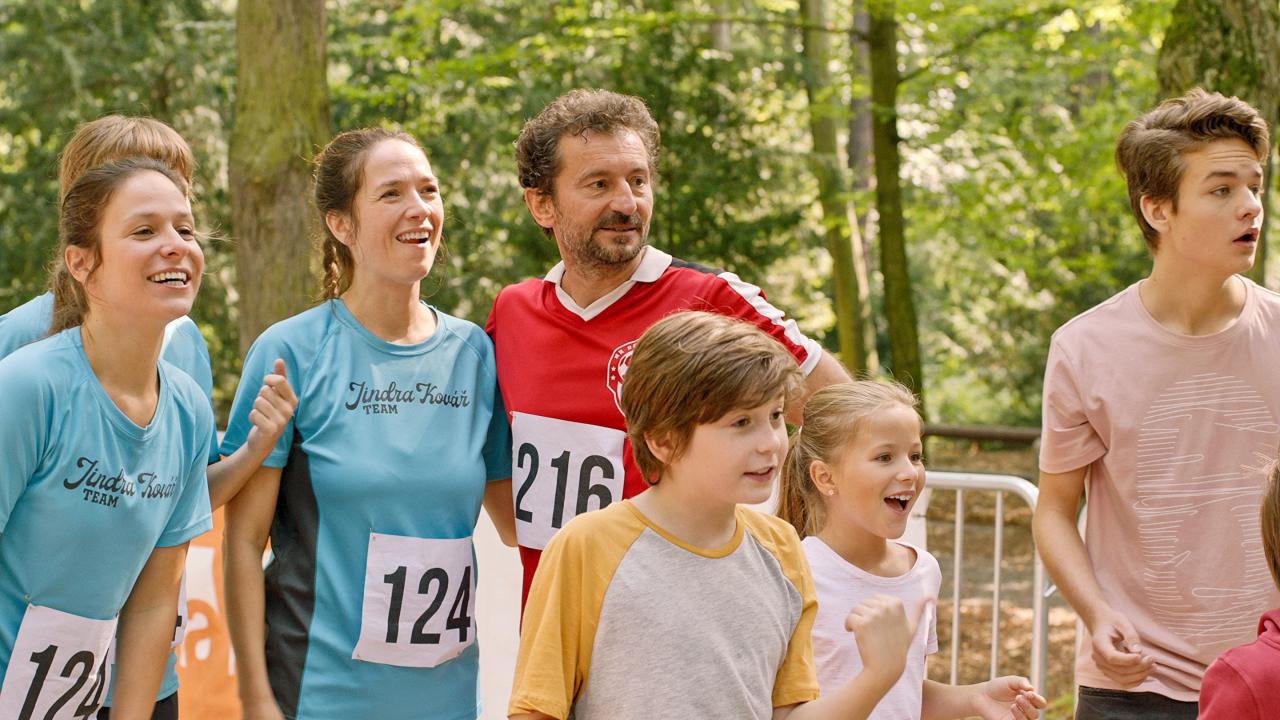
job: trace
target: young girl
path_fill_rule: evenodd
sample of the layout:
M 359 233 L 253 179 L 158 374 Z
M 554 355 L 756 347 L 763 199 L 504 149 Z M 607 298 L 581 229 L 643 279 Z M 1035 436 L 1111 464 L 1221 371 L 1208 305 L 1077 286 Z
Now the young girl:
M 26 346 L 0 361 L 0 396 L 11 410 L 0 423 L 0 651 L 0 717 L 89 717 L 99 707 L 108 683 L 107 651 L 117 631 L 115 705 L 119 717 L 148 717 L 156 699 L 174 631 L 179 583 L 188 540 L 211 527 L 205 467 L 214 432 L 213 412 L 195 381 L 160 358 L 166 325 L 190 311 L 204 266 L 183 179 L 164 163 L 132 157 L 85 171 L 63 196 L 59 228 L 60 248 L 51 284 L 54 288 L 51 336 Z
M 897 596 L 907 607 L 936 602 L 941 578 L 937 561 L 925 550 L 897 540 L 904 533 L 909 513 L 925 484 L 920 421 L 914 396 L 899 383 L 864 381 L 830 386 L 813 394 L 805 406 L 802 426 L 794 433 L 783 473 L 780 515 L 797 529 L 814 579 L 819 608 L 812 635 L 819 684 L 824 693 L 858 675 L 862 668 L 856 644 L 849 641 L 844 622 L 851 608 L 876 595 Z M 1011 676 L 969 686 L 950 686 L 926 679 L 926 655 L 938 650 L 931 607 L 917 630 L 902 676 L 878 704 L 871 717 L 885 720 L 958 718 L 979 715 L 988 720 L 1034 718 L 1046 703 L 1024 678 Z

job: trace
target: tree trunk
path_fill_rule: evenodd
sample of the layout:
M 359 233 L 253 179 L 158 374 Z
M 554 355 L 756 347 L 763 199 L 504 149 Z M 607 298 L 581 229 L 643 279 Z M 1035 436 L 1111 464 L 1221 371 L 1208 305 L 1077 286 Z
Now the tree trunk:
M 726 0 L 719 0 L 713 5 L 717 19 L 710 24 L 711 47 L 720 52 L 731 52 L 731 31 L 730 24 L 727 19 L 731 12 L 730 3 Z
M 240 0 L 237 7 L 237 80 L 234 122 L 229 145 L 229 178 L 232 231 L 235 241 L 238 278 L 240 343 L 242 353 L 269 324 L 301 311 L 318 292 L 310 262 L 311 240 L 318 225 L 311 203 L 310 159 L 329 136 L 329 114 L 326 78 L 325 11 L 322 0 Z
M 871 128 L 871 105 L 869 97 L 858 89 L 856 83 L 850 98 L 850 114 L 848 122 L 847 165 L 852 175 L 852 187 L 855 192 L 871 190 L 873 171 L 871 160 L 872 133 Z M 868 53 L 866 39 L 869 29 L 869 20 L 863 0 L 853 0 L 853 28 L 849 34 L 850 52 L 850 76 L 855 79 L 869 77 Z M 859 208 L 858 219 L 864 245 L 868 249 L 874 232 L 870 219 L 871 213 Z
M 1178 0 L 1156 64 L 1161 98 L 1180 95 L 1195 86 L 1241 98 L 1258 109 L 1271 128 L 1274 144 L 1280 115 L 1280 56 L 1275 47 L 1276 38 L 1280 36 L 1280 4 L 1275 0 Z M 1263 189 L 1264 222 L 1255 263 L 1248 275 L 1256 281 L 1264 284 L 1266 276 L 1267 245 L 1271 198 L 1270 190 L 1274 151 L 1263 161 L 1266 183 Z
M 868 0 L 869 20 L 869 55 L 871 75 L 873 142 L 881 268 L 884 285 L 884 301 L 890 339 L 890 366 L 894 377 L 917 393 L 924 409 L 923 380 L 916 319 L 904 235 L 904 221 L 901 196 L 899 138 L 897 127 L 896 97 L 900 80 L 896 42 L 897 27 L 894 0 Z
M 866 41 L 869 23 L 864 0 L 853 0 L 853 26 L 849 35 L 850 59 L 849 74 L 853 85 L 850 96 L 846 155 L 851 177 L 853 219 L 857 231 L 853 236 L 861 241 L 856 248 L 855 257 L 860 259 L 863 275 L 868 279 L 867 286 L 870 292 L 872 271 L 870 263 L 871 249 L 875 241 L 876 228 L 869 208 L 859 204 L 859 199 L 872 189 L 873 170 L 871 153 L 872 141 L 871 102 L 863 83 L 860 88 L 859 79 L 869 78 L 868 50 Z M 877 334 L 871 306 L 869 301 L 865 308 L 866 316 L 864 342 L 869 349 L 870 364 L 878 367 Z
M 854 372 L 875 372 L 876 364 L 874 345 L 866 343 L 870 322 L 868 281 L 861 255 L 862 247 L 852 203 L 846 200 L 846 183 L 837 140 L 837 119 L 840 114 L 840 106 L 831 83 L 829 68 L 830 38 L 829 33 L 813 28 L 826 26 L 825 0 L 801 0 L 801 7 L 808 29 L 804 32 L 805 64 L 805 81 L 813 146 L 811 162 L 819 184 L 819 197 L 823 212 L 824 238 L 832 258 L 837 332 L 841 356 L 845 364 Z

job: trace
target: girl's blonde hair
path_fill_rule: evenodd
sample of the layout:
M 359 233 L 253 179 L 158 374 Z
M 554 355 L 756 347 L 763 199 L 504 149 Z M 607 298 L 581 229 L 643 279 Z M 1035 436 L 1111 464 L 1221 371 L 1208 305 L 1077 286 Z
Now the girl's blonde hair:
M 84 172 L 107 162 L 128 157 L 148 157 L 163 163 L 179 174 L 185 183 L 184 194 L 189 193 L 195 166 L 193 154 L 187 142 L 169 125 L 149 117 L 131 117 L 111 114 L 81 125 L 62 151 L 59 163 L 59 199 L 61 200 Z
M 1269 471 L 1260 509 L 1260 525 L 1264 554 L 1274 582 L 1280 588 L 1280 461 L 1273 463 Z
M 888 405 L 899 404 L 918 411 L 918 400 L 906 387 L 895 381 L 866 380 L 829 386 L 814 393 L 808 400 L 804 408 L 802 424 L 792 435 L 789 450 L 782 470 L 780 500 L 777 514 L 793 525 L 801 537 L 817 534 L 825 522 L 823 501 L 808 472 L 813 461 L 836 462 L 864 419 Z

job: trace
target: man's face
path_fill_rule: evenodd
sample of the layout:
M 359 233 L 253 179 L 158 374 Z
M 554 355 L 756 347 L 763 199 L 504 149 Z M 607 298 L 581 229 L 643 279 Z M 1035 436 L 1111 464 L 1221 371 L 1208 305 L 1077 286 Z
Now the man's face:
M 559 146 L 560 169 L 554 180 L 552 196 L 542 199 L 544 216 L 539 218 L 542 225 L 551 227 L 561 254 L 567 265 L 606 270 L 630 264 L 646 245 L 653 202 L 648 154 L 641 138 L 632 130 L 620 129 L 612 134 L 590 132 L 562 137 Z
M 1247 271 L 1253 263 L 1262 217 L 1260 198 L 1262 183 L 1262 168 L 1251 146 L 1241 139 L 1221 139 L 1183 155 L 1185 169 L 1178 190 L 1178 208 L 1174 210 L 1171 203 L 1162 203 L 1166 225 L 1157 228 L 1162 234 L 1157 256 L 1197 270 L 1210 270 L 1226 276 Z

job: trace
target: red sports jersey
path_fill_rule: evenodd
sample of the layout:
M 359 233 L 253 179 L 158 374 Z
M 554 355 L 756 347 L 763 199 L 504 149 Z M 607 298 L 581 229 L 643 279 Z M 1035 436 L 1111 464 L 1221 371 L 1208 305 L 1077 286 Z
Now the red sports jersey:
M 634 463 L 619 405 L 620 392 L 634 345 L 643 332 L 665 316 L 683 310 L 703 310 L 748 320 L 786 346 L 807 375 L 820 359 L 821 348 L 765 299 L 761 289 L 734 276 L 677 260 L 650 246 L 629 281 L 584 309 L 577 306 L 559 285 L 564 269 L 561 262 L 542 279 L 531 279 L 502 289 L 495 301 L 485 328 L 494 341 L 499 385 L 512 425 L 513 457 L 513 488 L 518 539 L 524 572 L 522 603 L 527 596 L 540 553 L 556 530 L 576 515 L 640 493 L 647 487 Z

